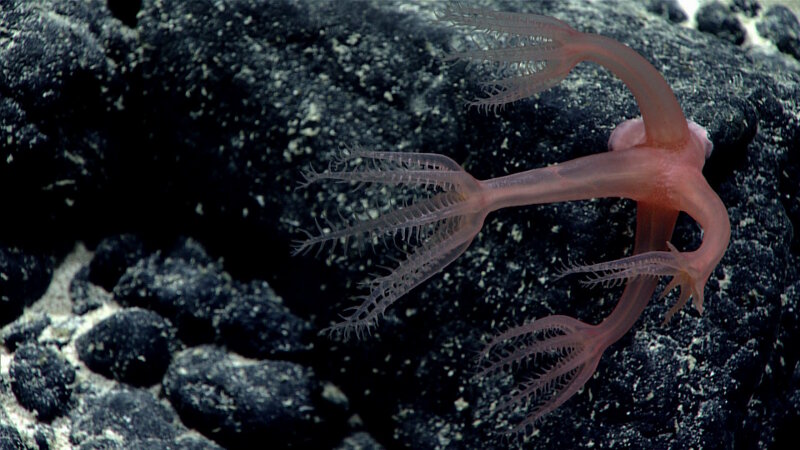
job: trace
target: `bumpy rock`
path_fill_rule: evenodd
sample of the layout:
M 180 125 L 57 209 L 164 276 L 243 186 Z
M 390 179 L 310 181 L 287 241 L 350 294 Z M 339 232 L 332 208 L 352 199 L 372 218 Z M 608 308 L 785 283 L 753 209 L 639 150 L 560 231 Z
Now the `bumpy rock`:
M 67 410 L 73 389 L 72 385 L 75 380 L 75 369 L 54 349 L 30 344 L 26 344 L 16 350 L 10 369 L 12 391 L 18 400 L 25 408 L 35 412 L 39 420 L 48 422 L 61 415 Z
M 305 446 L 313 449 L 318 418 L 312 394 L 315 388 L 311 370 L 294 363 L 281 361 L 248 362 L 213 347 L 198 347 L 181 352 L 171 364 L 163 384 L 165 394 L 181 416 L 184 422 L 227 447 L 244 448 L 250 443 L 259 442 L 278 448 Z
M 75 344 L 80 358 L 92 370 L 111 378 L 137 386 L 146 386 L 158 383 L 165 372 L 178 345 L 175 339 L 175 331 L 170 322 L 154 312 L 136 308 L 121 311 L 98 323 L 83 335 L 78 338 Z

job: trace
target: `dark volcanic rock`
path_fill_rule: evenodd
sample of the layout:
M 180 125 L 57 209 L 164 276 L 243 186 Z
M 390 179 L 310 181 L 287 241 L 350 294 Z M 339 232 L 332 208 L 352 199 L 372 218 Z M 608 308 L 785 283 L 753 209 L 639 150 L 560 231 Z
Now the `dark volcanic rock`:
M 0 303 L 0 324 L 6 324 L 17 318 L 22 312 L 24 307 L 29 306 L 44 294 L 51 280 L 53 268 L 53 259 L 44 255 L 33 253 L 17 247 L 8 247 L 0 244 Z
M 118 312 L 98 323 L 83 335 L 78 338 L 75 344 L 80 358 L 90 369 L 111 378 L 136 386 L 148 386 L 160 381 L 178 345 L 175 339 L 175 331 L 170 322 L 154 312 L 136 308 L 132 308 Z
M 75 448 L 219 448 L 186 426 L 233 448 L 246 436 L 297 447 L 508 448 L 502 421 L 489 413 L 506 390 L 502 379 L 475 376 L 475 355 L 498 329 L 558 313 L 599 324 L 617 303 L 620 290 L 586 289 L 575 279 L 555 279 L 562 265 L 574 261 L 606 261 L 631 253 L 636 205 L 628 200 L 602 199 L 509 209 L 492 213 L 465 255 L 393 304 L 366 340 L 345 343 L 313 336 L 353 304 L 359 282 L 405 255 L 389 241 L 360 253 L 290 257 L 291 242 L 308 231 L 359 213 L 369 216 L 403 204 L 406 198 L 386 198 L 389 191 L 322 183 L 295 191 L 303 166 L 323 170 L 345 147 L 359 145 L 368 150 L 445 153 L 482 180 L 604 152 L 611 129 L 640 112 L 625 85 L 595 64 L 580 64 L 557 86 L 488 115 L 462 105 L 481 94 L 480 82 L 490 76 L 482 66 L 443 62 L 448 52 L 469 45 L 473 33 L 434 20 L 441 3 L 415 0 L 0 0 L 0 241 L 0 292 L 5 343 L 20 354 L 17 369 L 37 366 L 20 349 L 39 348 L 44 362 L 75 352 L 75 332 L 117 305 L 148 309 L 135 313 L 147 320 L 119 322 L 90 343 L 121 347 L 118 355 L 95 353 L 121 381 L 146 384 L 162 378 L 161 389 L 136 390 L 90 372 L 81 363 L 66 409 L 57 409 Z M 685 308 L 666 326 L 659 326 L 675 295 L 651 302 L 631 330 L 606 352 L 585 388 L 547 417 L 523 446 L 527 448 L 778 448 L 792 446 L 800 410 L 799 254 L 800 204 L 800 80 L 792 47 L 797 19 L 778 7 L 758 17 L 758 1 L 738 0 L 708 7 L 697 16 L 705 33 L 682 25 L 677 3 L 671 0 L 595 2 L 580 0 L 521 2 L 482 0 L 481 7 L 552 15 L 579 29 L 612 37 L 645 56 L 671 85 L 687 117 L 706 127 L 715 148 L 703 172 L 728 209 L 732 226 L 731 245 L 706 286 L 704 314 Z M 172 323 L 185 349 L 166 371 L 130 376 L 140 350 L 150 342 L 165 348 L 164 318 Z M 55 443 L 53 427 L 42 420 L 31 424 L 0 417 L 0 447 Z M 72 279 L 69 296 L 63 291 L 71 265 L 59 265 L 50 296 L 34 305 L 48 287 L 58 256 L 78 242 L 99 243 L 93 262 Z M 754 17 L 761 33 L 785 53 L 731 44 L 745 38 L 740 15 Z M 683 215 L 670 242 L 685 251 L 697 248 L 704 233 Z M 125 330 L 143 330 L 144 341 L 114 341 Z M 147 362 L 163 367 L 168 350 L 147 355 Z M 177 235 L 192 236 L 171 246 Z
M 10 368 L 11 388 L 19 402 L 26 408 L 36 413 L 38 419 L 44 422 L 49 422 L 61 415 L 68 409 L 75 379 L 75 369 L 54 349 L 30 344 L 19 347 L 16 351 Z
M 268 442 L 276 448 L 299 447 L 312 448 L 321 436 L 313 431 L 320 425 L 312 398 L 313 380 L 311 371 L 296 364 L 282 361 L 245 362 L 214 347 L 198 347 L 179 354 L 174 360 L 164 381 L 164 392 L 181 416 L 184 422 L 227 447 L 246 448 L 254 442 Z

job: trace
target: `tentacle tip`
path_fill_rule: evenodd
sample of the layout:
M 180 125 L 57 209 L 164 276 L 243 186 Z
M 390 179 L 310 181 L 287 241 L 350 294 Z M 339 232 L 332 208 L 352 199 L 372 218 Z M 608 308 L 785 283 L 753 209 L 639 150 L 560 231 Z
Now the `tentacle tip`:
M 700 315 L 702 315 L 704 311 L 704 296 L 703 294 L 704 286 L 699 289 L 693 289 L 692 302 L 693 305 Z
M 291 255 L 296 257 L 297 256 L 303 255 L 307 253 L 308 249 L 305 244 L 304 241 L 296 241 L 292 243 L 291 248 Z
M 343 323 L 338 323 L 322 329 L 318 333 L 319 336 L 324 336 L 332 340 L 339 340 L 343 342 L 349 341 L 352 330 L 349 327 L 349 326 Z
M 340 340 L 345 343 L 350 340 L 351 336 L 355 336 L 356 340 L 363 340 L 372 335 L 372 328 L 377 327 L 377 318 L 373 319 L 354 319 L 354 315 L 349 315 L 341 314 L 342 321 L 322 329 L 317 334 L 321 336 L 326 336 L 334 340 Z
M 703 310 L 705 280 L 691 277 L 688 273 L 682 273 L 676 274 L 661 294 L 660 298 L 664 298 L 668 293 L 676 287 L 680 289 L 680 294 L 678 299 L 666 314 L 662 326 L 668 324 L 672 317 L 685 306 L 691 297 L 693 306 L 702 316 Z

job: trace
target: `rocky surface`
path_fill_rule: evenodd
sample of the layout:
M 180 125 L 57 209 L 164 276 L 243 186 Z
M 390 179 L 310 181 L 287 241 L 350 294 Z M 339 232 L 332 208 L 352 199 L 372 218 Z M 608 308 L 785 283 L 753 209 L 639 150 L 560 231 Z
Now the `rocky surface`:
M 0 7 L 0 181 L 4 221 L 0 228 L 0 317 L 6 361 L 0 372 L 0 448 L 157 448 L 190 449 L 245 448 L 253 439 L 275 448 L 505 448 L 508 442 L 490 408 L 503 391 L 494 379 L 474 377 L 474 355 L 498 329 L 536 317 L 562 313 L 595 324 L 615 306 L 620 290 L 588 290 L 572 279 L 553 280 L 562 263 L 579 260 L 606 261 L 631 251 L 635 206 L 629 201 L 607 199 L 504 210 L 490 216 L 470 249 L 452 265 L 393 306 L 367 340 L 340 342 L 316 335 L 350 305 L 366 275 L 392 263 L 383 253 L 290 257 L 291 242 L 322 218 L 369 200 L 345 186 L 320 185 L 296 191 L 301 167 L 323 168 L 346 144 L 381 150 L 434 152 L 449 155 L 479 179 L 497 176 L 603 151 L 613 126 L 639 113 L 624 85 L 598 66 L 583 63 L 556 88 L 488 115 L 462 106 L 480 93 L 481 67 L 442 62 L 447 50 L 467 43 L 469 32 L 435 21 L 436 1 L 142 0 L 7 0 Z M 704 173 L 729 210 L 733 232 L 729 249 L 707 285 L 705 314 L 685 308 L 666 326 L 659 325 L 673 298 L 653 300 L 633 329 L 605 353 L 595 375 L 580 393 L 547 417 L 522 444 L 524 448 L 780 448 L 792 440 L 800 415 L 800 283 L 796 229 L 800 222 L 800 64 L 796 47 L 798 19 L 789 9 L 743 0 L 682 12 L 676 2 L 499 2 L 480 0 L 469 4 L 553 15 L 579 29 L 610 36 L 640 52 L 664 74 L 689 118 L 706 126 L 715 147 Z M 681 217 L 673 241 L 678 248 L 697 247 L 701 233 L 691 219 Z

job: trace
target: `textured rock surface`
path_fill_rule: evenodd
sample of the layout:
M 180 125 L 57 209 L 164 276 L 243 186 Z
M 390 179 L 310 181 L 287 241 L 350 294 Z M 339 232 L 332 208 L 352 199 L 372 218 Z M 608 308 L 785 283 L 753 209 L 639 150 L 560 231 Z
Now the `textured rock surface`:
M 295 190 L 301 166 L 325 167 L 343 144 L 383 150 L 437 152 L 452 157 L 478 178 L 489 178 L 603 151 L 613 126 L 639 113 L 623 84 L 597 65 L 582 64 L 557 87 L 487 116 L 462 106 L 480 93 L 481 68 L 441 62 L 447 51 L 466 42 L 470 33 L 434 21 L 435 0 L 244 0 L 3 0 L 0 10 L 0 209 L 0 282 L 2 337 L 13 363 L 3 368 L 0 448 L 243 448 L 246 437 L 297 448 L 507 448 L 494 417 L 487 413 L 502 391 L 494 380 L 473 377 L 475 352 L 500 328 L 536 317 L 564 313 L 595 324 L 615 306 L 620 291 L 585 289 L 572 279 L 553 280 L 563 261 L 607 261 L 631 251 L 634 204 L 610 199 L 505 210 L 492 215 L 466 255 L 392 307 L 369 340 L 342 343 L 315 336 L 347 307 L 367 274 L 394 262 L 380 254 L 290 257 L 290 243 L 327 213 L 331 218 L 362 200 L 345 185 Z M 723 8 L 707 33 L 690 28 L 711 11 L 685 20 L 674 1 L 586 1 L 499 2 L 480 0 L 469 4 L 554 15 L 578 29 L 613 37 L 641 53 L 665 75 L 689 118 L 706 126 L 715 148 L 704 173 L 729 209 L 733 234 L 728 251 L 707 286 L 705 314 L 682 310 L 667 327 L 658 326 L 673 299 L 653 301 L 634 328 L 607 351 L 586 388 L 542 422 L 524 448 L 778 448 L 792 441 L 800 413 L 800 278 L 797 272 L 800 217 L 800 66 L 790 38 L 797 33 L 797 18 L 787 9 L 761 7 L 756 1 L 738 0 Z M 684 216 L 672 240 L 679 249 L 698 246 L 701 230 Z M 727 26 L 754 20 L 769 47 L 751 47 L 753 27 Z M 104 362 L 82 364 L 78 355 L 91 345 Z M 41 387 L 19 374 L 42 372 Z M 96 253 L 78 249 L 65 258 L 79 240 Z
M 37 419 L 48 423 L 68 409 L 68 404 L 70 400 L 75 379 L 75 369 L 69 365 L 59 353 L 52 349 L 29 344 L 16 349 L 9 372 L 11 377 L 11 388 L 19 402 L 28 410 L 35 411 Z
M 148 386 L 159 382 L 163 376 L 178 345 L 175 340 L 175 331 L 170 322 L 154 312 L 136 308 L 132 308 L 118 312 L 95 325 L 75 342 L 76 349 L 80 358 L 91 370 L 122 382 L 136 386 Z
M 311 371 L 295 363 L 280 361 L 247 362 L 214 348 L 201 346 L 179 354 L 173 362 L 163 381 L 164 393 L 187 425 L 210 432 L 210 436 L 227 447 L 246 448 L 257 442 L 264 442 L 276 448 L 318 448 L 323 434 L 316 432 L 320 427 L 321 419 L 318 415 L 312 398 L 314 383 Z

